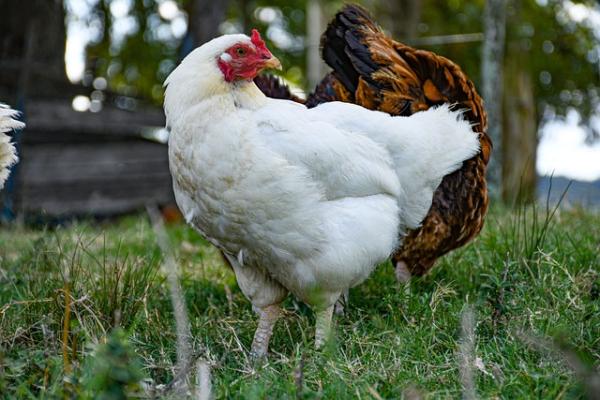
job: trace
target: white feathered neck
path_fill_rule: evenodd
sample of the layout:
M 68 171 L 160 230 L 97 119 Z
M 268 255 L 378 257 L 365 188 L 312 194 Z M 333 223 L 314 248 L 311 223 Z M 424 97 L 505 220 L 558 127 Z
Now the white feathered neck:
M 227 49 L 236 44 L 243 42 L 251 44 L 251 40 L 248 36 L 241 34 L 221 36 L 210 41 L 191 52 L 167 78 L 164 83 L 166 87 L 164 104 L 167 117 L 167 124 L 171 120 L 178 118 L 182 113 L 199 104 L 208 101 L 212 102 L 224 112 L 233 112 L 236 108 L 257 109 L 266 103 L 266 97 L 252 81 L 244 81 L 226 82 L 222 73 L 218 67 L 217 61 Z

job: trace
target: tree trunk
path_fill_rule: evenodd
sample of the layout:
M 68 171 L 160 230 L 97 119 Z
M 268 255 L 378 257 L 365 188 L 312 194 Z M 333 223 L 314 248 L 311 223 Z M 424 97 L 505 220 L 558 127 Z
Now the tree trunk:
M 501 183 L 502 165 L 502 149 L 501 144 L 502 126 L 503 70 L 506 28 L 506 12 L 507 0 L 487 0 L 484 13 L 484 22 L 485 36 L 483 45 L 482 66 L 482 92 L 488 117 L 488 133 L 493 143 L 494 148 L 488 169 L 488 179 L 490 190 L 494 193 L 498 194 Z
M 382 21 L 382 25 L 388 29 L 393 37 L 397 40 L 409 43 L 417 36 L 417 31 L 418 25 L 421 19 L 422 9 L 422 0 L 398 0 L 386 1 L 380 0 L 376 8 L 379 20 Z
M 219 25 L 225 20 L 225 16 L 229 0 L 193 0 L 188 3 L 189 26 L 188 31 L 191 35 L 194 47 L 197 47 L 219 35 Z
M 307 3 L 307 16 L 306 20 L 307 38 L 307 49 L 306 53 L 307 59 L 307 78 L 309 91 L 311 91 L 321 80 L 325 74 L 325 66 L 320 53 L 320 39 L 321 35 L 325 29 L 325 23 L 321 0 L 309 0 Z
M 537 124 L 535 102 L 533 92 L 533 83 L 529 72 L 523 67 L 527 65 L 527 51 L 515 49 L 513 56 L 513 51 L 508 52 L 512 54 L 507 58 L 504 103 L 504 119 L 502 141 L 502 158 L 504 162 L 502 166 L 502 199 L 508 204 L 528 203 L 535 200 L 536 176 Z
M 248 34 L 251 28 L 249 24 L 251 20 L 251 15 L 252 11 L 250 8 L 249 0 L 239 0 L 238 5 L 240 9 L 240 21 L 242 32 Z
M 422 0 L 397 0 L 390 3 L 390 15 L 393 17 L 392 32 L 393 37 L 409 42 L 417 36 L 417 29 L 421 18 L 422 8 Z
M 65 22 L 65 13 L 62 0 L 29 0 L 26 5 L 22 1 L 14 0 L 0 0 L 0 68 L 0 94 L 3 100 L 15 102 L 17 96 L 48 96 L 60 91 L 60 87 L 67 84 L 64 59 L 66 37 Z

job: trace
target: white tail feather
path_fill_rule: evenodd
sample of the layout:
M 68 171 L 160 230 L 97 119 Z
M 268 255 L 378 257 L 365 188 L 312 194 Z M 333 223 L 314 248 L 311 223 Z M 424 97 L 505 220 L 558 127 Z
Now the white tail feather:
M 10 138 L 6 133 L 14 129 L 20 129 L 24 128 L 25 124 L 13 118 L 19 115 L 17 111 L 11 109 L 5 105 L 0 103 L 0 189 L 4 188 L 4 184 L 8 177 L 10 167 L 16 163 L 18 159 L 14 145 L 11 143 Z

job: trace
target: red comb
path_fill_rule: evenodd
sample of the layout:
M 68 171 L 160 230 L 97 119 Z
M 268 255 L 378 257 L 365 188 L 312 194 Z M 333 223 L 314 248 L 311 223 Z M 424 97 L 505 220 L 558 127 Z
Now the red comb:
M 264 41 L 261 37 L 260 34 L 257 29 L 253 29 L 252 32 L 251 37 L 251 41 L 259 51 L 264 52 L 270 53 Z

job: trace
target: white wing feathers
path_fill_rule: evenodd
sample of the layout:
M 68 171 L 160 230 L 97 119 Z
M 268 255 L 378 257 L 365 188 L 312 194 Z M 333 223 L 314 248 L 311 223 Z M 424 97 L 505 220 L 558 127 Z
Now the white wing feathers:
M 22 129 L 25 125 L 21 122 L 12 118 L 18 116 L 18 112 L 9 108 L 8 106 L 0 103 L 0 189 L 2 189 L 9 173 L 9 168 L 17 162 L 18 160 L 14 146 L 10 141 L 10 137 L 4 133 L 6 133 L 14 129 Z
M 273 101 L 255 113 L 258 127 L 264 145 L 287 160 L 292 165 L 302 168 L 313 181 L 320 185 L 326 199 L 333 200 L 348 197 L 364 197 L 381 194 L 397 197 L 401 190 L 392 159 L 386 149 L 365 135 L 358 134 L 341 129 L 328 121 L 309 118 L 304 106 L 284 101 Z
M 397 174 L 403 189 L 403 197 L 399 201 L 403 214 L 401 219 L 407 228 L 413 229 L 419 226 L 429 210 L 434 192 L 444 176 L 460 168 L 463 161 L 475 155 L 479 150 L 479 140 L 468 122 L 462 118 L 462 112 L 451 111 L 448 104 L 417 113 L 409 117 L 393 117 L 385 113 L 371 111 L 356 105 L 338 102 L 324 104 L 310 111 L 345 129 L 367 132 L 370 138 L 386 147 L 392 156 Z
M 323 185 L 327 198 L 370 196 L 374 194 L 388 194 L 397 198 L 401 211 L 401 220 L 405 228 L 417 228 L 431 207 L 433 194 L 443 177 L 459 168 L 463 161 L 475 155 L 479 148 L 479 141 L 468 122 L 462 119 L 460 112 L 451 111 L 449 106 L 442 106 L 418 113 L 410 117 L 393 117 L 385 113 L 373 111 L 352 104 L 337 102 L 326 103 L 309 110 L 292 102 L 272 101 L 257 115 L 260 132 L 268 138 L 267 145 L 293 164 L 304 166 L 311 177 Z

